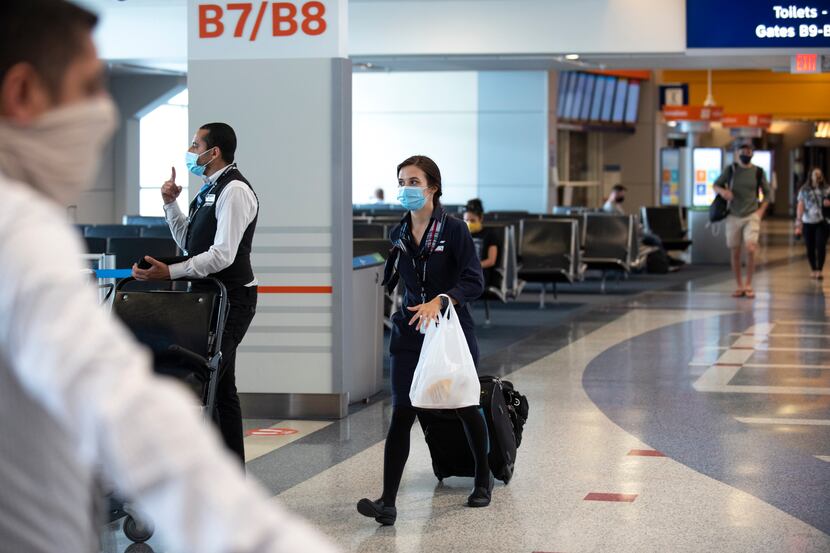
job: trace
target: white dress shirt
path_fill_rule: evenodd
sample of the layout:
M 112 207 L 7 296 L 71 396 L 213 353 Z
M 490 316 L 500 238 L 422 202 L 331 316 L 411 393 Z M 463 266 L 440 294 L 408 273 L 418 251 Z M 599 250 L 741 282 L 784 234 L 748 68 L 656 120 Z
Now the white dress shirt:
M 195 256 L 182 263 L 169 265 L 170 278 L 203 278 L 229 267 L 235 259 L 244 232 L 257 215 L 258 206 L 256 197 L 251 188 L 239 179 L 228 183 L 216 201 L 216 214 L 217 226 L 213 245 L 205 252 Z M 189 222 L 176 201 L 164 205 L 165 216 L 174 238 L 181 249 L 185 251 L 185 244 Z M 204 181 L 213 186 L 219 178 L 231 165 L 226 165 Z M 257 286 L 256 279 L 245 286 Z
M 152 374 L 150 355 L 108 311 L 98 305 L 97 292 L 82 273 L 82 242 L 66 219 L 64 210 L 25 184 L 9 180 L 0 173 L 0 260 L 0 436 L 0 550 L 30 553 L 53 553 L 57 551 L 94 551 L 99 520 L 94 513 L 93 474 L 114 485 L 120 496 L 131 498 L 153 520 L 159 534 L 172 551 L 191 553 L 256 553 L 335 552 L 335 548 L 315 530 L 286 511 L 240 471 L 236 461 L 224 449 L 214 428 L 201 419 L 189 393 L 178 383 Z

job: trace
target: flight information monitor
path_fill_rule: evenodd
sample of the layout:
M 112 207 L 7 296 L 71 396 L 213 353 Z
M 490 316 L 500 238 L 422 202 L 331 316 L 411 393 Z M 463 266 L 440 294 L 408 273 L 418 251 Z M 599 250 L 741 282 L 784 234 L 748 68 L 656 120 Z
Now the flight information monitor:
M 566 100 L 568 91 L 568 87 L 574 73 L 570 72 L 562 72 L 560 75 L 560 79 L 558 88 L 557 109 L 557 117 L 564 117 Z
M 640 87 L 640 83 L 633 80 L 629 82 L 626 103 L 625 117 L 624 120 L 626 124 L 634 124 L 637 120 L 639 99 Z
M 587 75 L 587 80 L 584 95 L 582 99 L 581 109 L 579 119 L 585 121 L 589 120 L 592 103 L 592 95 L 594 92 L 595 84 L 597 79 L 597 75 Z
M 614 77 L 606 77 L 606 82 L 604 96 L 603 100 L 601 120 L 604 122 L 610 122 L 612 115 L 615 90 L 616 90 L 615 81 Z
M 616 83 L 616 89 L 614 101 L 614 107 L 613 111 L 612 122 L 617 123 L 622 123 L 623 121 L 625 110 L 625 102 L 627 87 L 627 79 L 619 79 Z
M 594 91 L 590 116 L 590 120 L 595 121 L 599 121 L 600 119 L 606 79 L 601 76 L 597 78 Z

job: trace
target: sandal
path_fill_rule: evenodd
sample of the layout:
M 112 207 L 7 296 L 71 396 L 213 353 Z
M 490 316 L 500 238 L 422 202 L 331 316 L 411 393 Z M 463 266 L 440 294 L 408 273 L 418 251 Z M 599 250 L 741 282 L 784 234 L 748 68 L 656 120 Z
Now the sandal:
M 742 289 L 739 289 L 732 293 L 732 297 L 735 298 L 739 298 L 744 296 L 746 292 Z
M 752 288 L 748 288 L 744 290 L 744 293 L 745 297 L 750 298 L 756 298 L 754 290 Z

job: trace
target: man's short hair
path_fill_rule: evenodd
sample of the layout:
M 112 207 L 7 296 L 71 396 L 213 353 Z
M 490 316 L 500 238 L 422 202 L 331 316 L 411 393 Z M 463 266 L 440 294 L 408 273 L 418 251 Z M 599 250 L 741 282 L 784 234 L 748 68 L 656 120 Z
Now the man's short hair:
M 40 76 L 53 99 L 59 95 L 66 70 L 73 60 L 78 57 L 83 48 L 83 36 L 94 28 L 98 20 L 95 14 L 64 0 L 1 0 L 0 5 L 0 84 L 4 79 L 7 72 L 18 63 L 30 63 Z
M 624 192 L 628 189 L 626 187 L 620 184 L 617 184 L 612 187 L 611 191 L 619 193 L 620 192 Z
M 205 124 L 200 129 L 208 131 L 204 138 L 208 148 L 218 147 L 221 151 L 223 160 L 228 163 L 232 163 L 235 158 L 235 153 L 237 146 L 237 139 L 234 130 L 228 124 L 219 122 Z

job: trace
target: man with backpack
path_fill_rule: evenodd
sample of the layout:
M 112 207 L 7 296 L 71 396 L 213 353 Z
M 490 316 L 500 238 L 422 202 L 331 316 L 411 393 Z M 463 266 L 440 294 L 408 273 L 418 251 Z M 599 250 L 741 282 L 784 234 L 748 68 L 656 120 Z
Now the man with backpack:
M 725 222 L 727 246 L 731 249 L 731 262 L 737 285 L 733 297 L 755 298 L 752 281 L 755 265 L 755 256 L 758 246 L 761 221 L 769 204 L 771 189 L 764 173 L 763 169 L 752 164 L 753 148 L 751 144 L 743 143 L 736 150 L 736 162 L 727 167 L 714 183 L 714 191 L 728 202 L 729 212 Z M 741 261 L 742 245 L 746 248 L 747 255 L 746 278 L 742 280 L 742 270 Z M 763 201 L 759 197 L 759 191 L 763 194 Z

